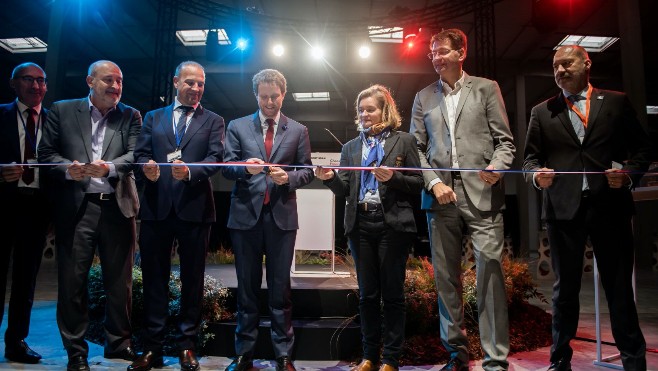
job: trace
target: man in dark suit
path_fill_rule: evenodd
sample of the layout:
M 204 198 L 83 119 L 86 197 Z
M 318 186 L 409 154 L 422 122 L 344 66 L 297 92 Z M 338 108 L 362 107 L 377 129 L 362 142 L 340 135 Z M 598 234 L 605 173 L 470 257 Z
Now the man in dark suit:
M 245 371 L 253 366 L 253 354 L 258 333 L 259 320 L 258 299 L 262 281 L 262 261 L 264 252 L 266 259 L 268 298 L 271 320 L 271 336 L 277 363 L 277 371 L 295 371 L 291 359 L 294 336 L 291 320 L 292 309 L 290 273 L 298 224 L 296 190 L 312 181 L 314 171 L 310 168 L 295 169 L 294 165 L 311 165 L 311 155 L 307 127 L 283 115 L 280 111 L 286 91 L 286 79 L 278 70 L 266 69 L 253 76 L 253 88 L 259 107 L 255 114 L 230 121 L 227 131 L 225 162 L 243 162 L 251 166 L 232 166 L 223 168 L 223 176 L 236 182 L 232 194 L 228 225 L 235 255 L 238 284 L 237 305 L 236 352 L 238 356 L 226 371 Z M 291 166 L 263 166 L 267 163 Z
M 210 177 L 218 171 L 219 167 L 211 165 L 221 161 L 223 150 L 224 122 L 223 118 L 201 106 L 200 102 L 203 95 L 205 84 L 205 71 L 201 65 L 192 61 L 186 61 L 177 66 L 173 80 L 177 93 L 174 104 L 146 113 L 144 126 L 136 146 L 135 153 L 142 185 L 140 220 L 140 237 L 139 241 L 144 290 L 144 353 L 127 369 L 141 371 L 163 366 L 163 346 L 168 309 L 168 288 L 171 266 L 171 254 L 174 240 L 178 240 L 178 253 L 180 258 L 181 306 L 177 342 L 180 350 L 179 359 L 182 370 L 197 370 L 199 366 L 196 354 L 196 343 L 200 328 L 206 253 L 208 248 L 210 228 L 216 217 Z
M 434 271 L 439 300 L 440 330 L 443 345 L 451 355 L 451 359 L 441 370 L 456 371 L 468 369 L 469 353 L 464 323 L 461 280 L 463 229 L 468 228 L 473 245 L 477 275 L 477 302 L 481 343 L 484 353 L 483 370 L 506 370 L 508 366 L 507 356 L 509 352 L 508 317 L 504 279 L 501 263 L 504 240 L 504 229 L 501 209 L 504 207 L 505 195 L 502 173 L 495 171 L 509 169 L 514 157 L 515 149 L 501 92 L 496 81 L 467 75 L 461 68 L 467 54 L 467 36 L 459 29 L 449 29 L 432 36 L 429 57 L 441 79 L 418 92 L 414 100 L 410 132 L 416 136 L 422 168 L 456 169 L 451 171 L 423 171 L 426 191 L 422 193 L 422 207 L 426 210 Z M 459 168 L 470 169 L 484 169 L 477 172 L 460 172 Z
M 38 150 L 39 163 L 57 165 L 47 167 L 49 179 L 47 191 L 52 200 L 55 214 L 56 249 L 58 265 L 58 290 L 57 319 L 63 343 L 69 357 L 68 370 L 90 370 L 87 362 L 88 346 L 84 338 L 88 326 L 87 289 L 87 277 L 96 249 L 100 258 L 107 301 L 106 308 L 105 329 L 106 341 L 104 354 L 106 358 L 134 359 L 135 354 L 131 347 L 131 329 L 130 324 L 133 258 L 135 246 L 135 217 L 139 208 L 132 166 L 134 160 L 133 151 L 141 126 L 141 115 L 136 109 L 120 103 L 124 76 L 119 67 L 111 61 L 101 60 L 90 64 L 86 81 L 91 93 L 85 98 L 55 102 L 51 107 Z
M 569 371 L 573 351 L 569 344 L 576 333 L 579 315 L 579 296 L 583 266 L 583 256 L 587 237 L 591 241 L 609 307 L 612 333 L 620 353 L 625 370 L 646 370 L 646 345 L 639 325 L 632 285 L 632 273 L 634 265 L 633 238 L 631 220 L 634 209 L 631 188 L 637 184 L 650 163 L 651 145 L 647 134 L 641 126 L 627 97 L 623 93 L 593 88 L 589 81 L 591 62 L 586 51 L 581 46 L 562 46 L 554 53 L 553 66 L 556 83 L 562 90 L 558 95 L 534 107 L 531 113 L 525 150 L 524 170 L 533 171 L 524 176 L 543 192 L 543 217 L 546 221 L 553 269 L 557 280 L 553 287 L 553 340 L 549 370 Z M 599 172 L 590 174 L 560 174 L 560 172 Z
M 50 209 L 45 193 L 41 189 L 44 181 L 39 168 L 35 169 L 18 165 L 8 165 L 0 168 L 0 204 L 6 212 L 0 227 L 0 235 L 4 241 L 0 249 L 0 323 L 4 315 L 5 296 L 10 258 L 13 262 L 11 296 L 9 304 L 8 324 L 5 336 L 5 358 L 15 362 L 26 363 L 38 363 L 42 356 L 30 348 L 24 340 L 28 335 L 36 280 L 42 257 L 47 231 L 51 220 Z M 40 66 L 34 63 L 22 63 L 13 69 L 9 86 L 15 91 L 17 98 L 14 102 L 0 105 L 0 164 L 25 164 L 36 160 L 36 149 L 48 111 L 42 107 L 42 101 L 47 91 L 46 74 Z

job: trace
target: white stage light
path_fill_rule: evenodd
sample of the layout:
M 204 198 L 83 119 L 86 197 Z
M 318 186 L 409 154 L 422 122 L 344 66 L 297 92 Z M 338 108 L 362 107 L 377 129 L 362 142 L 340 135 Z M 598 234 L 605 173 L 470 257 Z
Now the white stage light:
M 365 46 L 365 45 L 360 47 L 358 52 L 360 57 L 364 59 L 368 58 L 370 56 L 371 52 L 371 50 L 369 46 Z
M 313 47 L 311 50 L 311 54 L 314 59 L 322 59 L 324 56 L 324 51 L 322 48 L 318 47 Z
M 284 47 L 280 44 L 276 44 L 273 48 L 272 51 L 275 56 L 279 57 L 283 55 L 285 51 Z

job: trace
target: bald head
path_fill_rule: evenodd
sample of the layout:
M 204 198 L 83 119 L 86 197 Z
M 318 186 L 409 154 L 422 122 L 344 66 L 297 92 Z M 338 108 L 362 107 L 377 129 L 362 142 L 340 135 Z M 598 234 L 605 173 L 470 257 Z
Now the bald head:
M 572 94 L 577 94 L 584 90 L 588 85 L 589 81 L 589 76 L 591 65 L 591 61 L 586 50 L 580 46 L 576 45 L 563 45 L 556 52 L 553 59 L 553 68 L 556 84 L 561 88 Z

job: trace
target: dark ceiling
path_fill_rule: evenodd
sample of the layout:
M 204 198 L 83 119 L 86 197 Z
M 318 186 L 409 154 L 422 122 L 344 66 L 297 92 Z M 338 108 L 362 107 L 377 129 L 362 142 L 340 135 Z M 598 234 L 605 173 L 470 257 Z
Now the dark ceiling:
M 194 59 L 206 67 L 207 83 L 202 103 L 228 120 L 252 113 L 258 108 L 251 89 L 251 75 L 263 68 L 277 68 L 287 76 L 289 93 L 284 102 L 283 113 L 309 126 L 313 151 L 340 151 L 339 147 L 324 128 L 330 129 L 342 142 L 355 136 L 352 118 L 354 114 L 353 102 L 358 92 L 372 83 L 381 83 L 391 88 L 403 114 L 404 129 L 408 129 L 411 107 L 415 93 L 438 78 L 426 56 L 428 46 L 423 34 L 451 27 L 462 28 L 469 36 L 469 53 L 464 69 L 471 74 L 478 74 L 475 61 L 478 29 L 484 22 L 473 15 L 480 3 L 494 3 L 493 33 L 486 33 L 479 44 L 490 45 L 495 52 L 495 77 L 501 86 L 511 121 L 514 126 L 518 75 L 524 77 L 526 109 L 557 92 L 551 70 L 552 47 L 567 34 L 619 36 L 619 10 L 627 0 L 407 0 L 403 2 L 390 0 L 166 0 L 177 8 L 175 29 L 226 28 L 232 39 L 241 31 L 250 37 L 250 49 L 242 53 L 225 46 L 211 62 L 203 46 L 187 47 L 176 41 L 171 71 L 179 61 Z M 111 59 L 122 68 L 125 81 L 122 101 L 145 112 L 152 109 L 152 96 L 159 94 L 153 87 L 156 62 L 167 60 L 165 55 L 155 55 L 159 29 L 157 16 L 160 0 L 14 0 L 4 3 L 0 16 L 0 38 L 36 36 L 50 44 L 48 53 L 12 54 L 1 48 L 0 76 L 9 77 L 12 68 L 20 62 L 33 61 L 46 67 L 50 81 L 46 104 L 56 100 L 82 97 L 88 93 L 84 79 L 89 63 L 99 59 Z M 652 23 L 656 13 L 656 0 L 631 0 L 639 3 L 641 17 L 631 27 L 641 27 L 647 103 L 658 105 L 656 90 L 658 55 Z M 374 44 L 372 57 L 361 61 L 356 55 L 356 42 L 365 39 L 368 25 L 422 27 L 420 44 L 411 52 L 405 52 L 400 44 Z M 621 47 L 619 41 L 603 53 L 593 54 L 593 84 L 603 88 L 623 89 Z M 330 102 L 294 102 L 290 92 L 330 91 Z M 324 63 L 310 60 L 307 45 L 321 42 L 327 50 Z M 276 59 L 270 54 L 271 44 L 280 40 L 287 46 L 286 56 Z M 49 33 L 56 32 L 61 24 L 62 34 L 56 56 L 46 55 L 55 52 Z M 1 102 L 10 101 L 14 96 L 7 85 L 0 92 Z M 556 5 L 533 16 L 533 8 L 542 3 Z M 63 20 L 53 24 L 52 19 Z

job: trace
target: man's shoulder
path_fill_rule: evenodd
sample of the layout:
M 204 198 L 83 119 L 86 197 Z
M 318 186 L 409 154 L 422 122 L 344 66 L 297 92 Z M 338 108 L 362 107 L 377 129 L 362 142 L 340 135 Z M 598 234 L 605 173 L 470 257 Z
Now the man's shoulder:
M 128 105 L 121 102 L 120 101 L 117 105 L 117 109 L 121 111 L 130 111 L 135 113 L 135 112 L 139 114 L 140 112 L 139 110 L 133 107 Z
M 301 129 L 306 129 L 306 126 L 295 120 L 289 117 L 282 114 L 281 113 L 281 118 L 285 120 L 282 120 L 279 121 L 286 121 L 282 124 L 286 125 L 286 128 Z
M 15 100 L 14 102 L 6 103 L 0 103 L 0 111 L 8 111 L 12 110 L 15 104 Z
M 88 100 L 87 96 L 84 98 L 69 99 L 53 102 L 50 108 L 52 110 L 53 108 L 66 109 L 76 107 Z
M 418 94 L 422 95 L 427 94 L 433 94 L 439 91 L 439 81 L 441 80 L 437 80 L 420 90 Z

